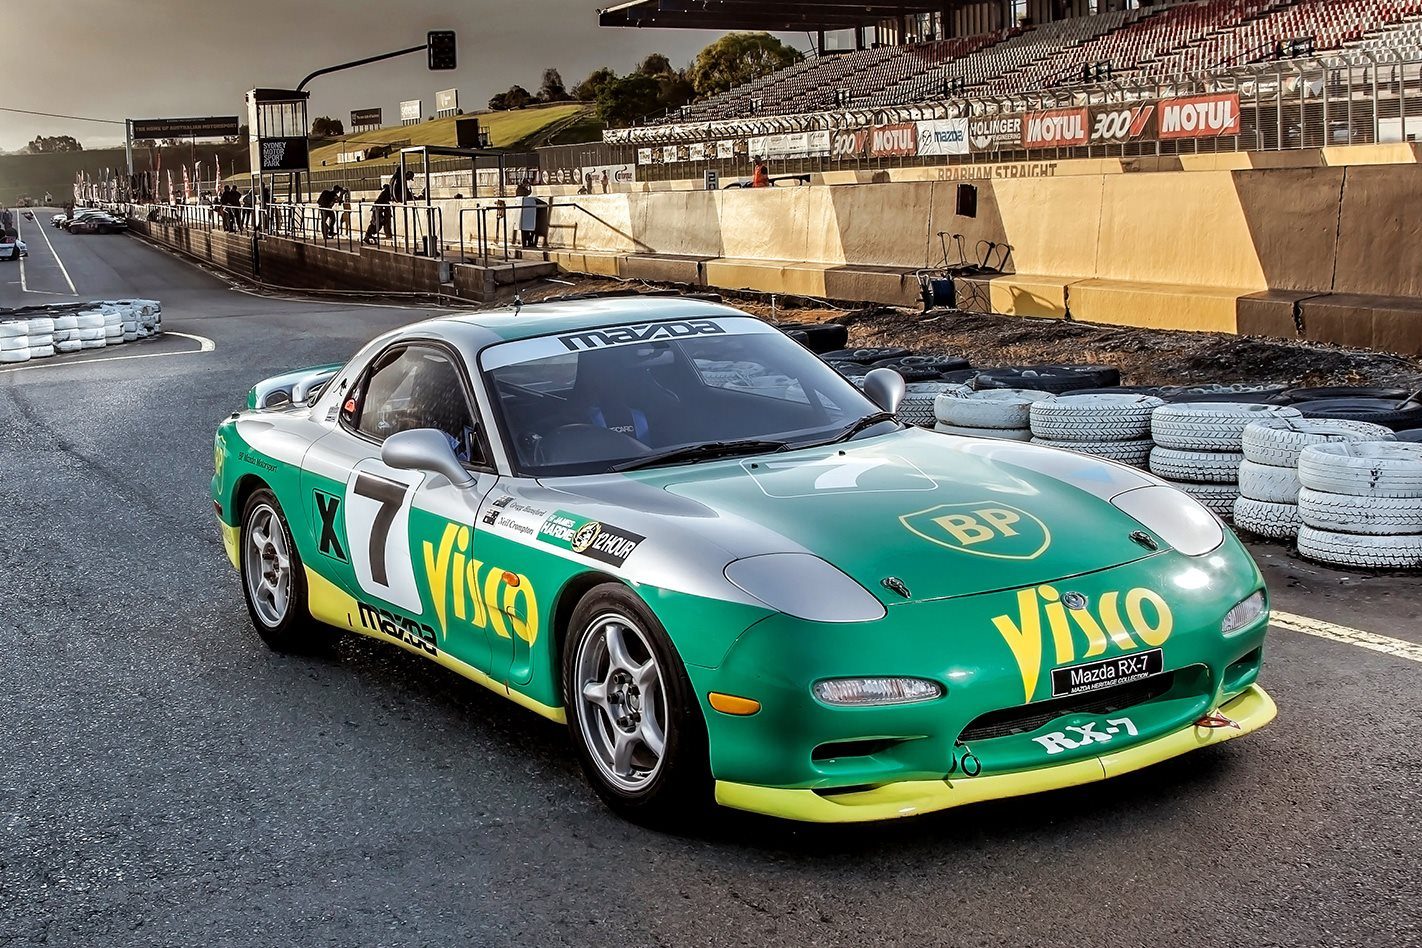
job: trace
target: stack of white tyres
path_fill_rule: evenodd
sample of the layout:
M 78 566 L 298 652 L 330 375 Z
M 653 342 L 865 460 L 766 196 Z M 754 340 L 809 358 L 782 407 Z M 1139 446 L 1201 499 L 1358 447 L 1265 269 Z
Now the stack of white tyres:
M 1308 446 L 1300 453 L 1298 472 L 1302 488 L 1299 495 L 1299 509 L 1303 524 L 1298 533 L 1298 551 L 1309 558 L 1337 565 L 1374 568 L 1422 568 L 1422 444 L 1383 441 L 1335 443 Z
M 76 314 L 68 313 L 54 317 L 54 328 L 55 347 L 58 352 L 63 353 L 77 351 L 81 348 L 81 344 L 78 333 L 78 320 Z
M 31 357 L 29 345 L 27 320 L 17 320 L 13 321 L 0 322 L 0 364 L 14 364 L 28 361 Z
M 1063 394 L 1054 399 L 1035 402 L 1030 407 L 1030 425 L 1033 443 L 1075 451 L 1143 468 L 1148 462 L 1153 444 L 1150 432 L 1152 416 L 1155 409 L 1165 404 L 1162 399 L 1138 394 L 1097 393 L 1093 394 Z
M 125 341 L 124 336 L 123 316 L 117 308 L 107 307 L 103 310 L 105 339 L 107 345 L 118 345 Z
M 896 418 L 902 423 L 931 429 L 936 423 L 936 404 L 938 398 L 962 396 L 972 390 L 966 385 L 953 383 L 925 381 L 906 383 L 906 392 L 898 408 Z
M 1297 469 L 1300 453 L 1309 445 L 1340 442 L 1393 440 L 1393 435 L 1386 427 L 1365 422 L 1333 419 L 1309 419 L 1284 417 L 1252 422 L 1246 427 L 1242 438 L 1243 460 L 1239 470 L 1239 496 L 1234 503 L 1234 522 L 1237 527 L 1261 536 L 1278 539 L 1294 539 L 1302 523 L 1298 503 L 1300 488 Z
M 46 358 L 55 355 L 55 320 L 48 317 L 34 317 L 27 320 L 29 346 L 31 358 Z
M 936 431 L 955 435 L 1027 442 L 1033 439 L 1030 424 L 1033 404 L 1056 399 L 1055 395 L 1039 391 L 1018 389 L 987 389 L 961 393 L 951 392 L 940 396 L 935 400 Z
M 1302 417 L 1296 408 L 1263 404 L 1223 402 L 1183 402 L 1165 405 L 1154 410 L 1151 426 L 1155 446 L 1151 452 L 1149 466 L 1152 472 L 1191 496 L 1222 518 L 1231 518 L 1236 499 L 1239 495 L 1239 468 L 1244 459 L 1242 448 L 1243 432 L 1249 423 L 1273 417 Z
M 77 337 L 83 349 L 103 348 L 107 345 L 106 328 L 106 320 L 103 312 L 94 310 L 77 313 Z

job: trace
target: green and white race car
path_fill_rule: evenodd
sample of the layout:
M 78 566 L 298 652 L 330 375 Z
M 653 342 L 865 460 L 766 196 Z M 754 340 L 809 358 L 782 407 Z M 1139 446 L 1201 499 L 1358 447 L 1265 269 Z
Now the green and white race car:
M 1269 609 L 1260 572 L 1236 538 L 1197 502 L 1132 467 L 1027 444 L 954 437 L 902 426 L 892 416 L 904 385 L 890 370 L 870 372 L 863 393 L 777 329 L 727 306 L 689 299 L 646 297 L 571 301 L 427 320 L 378 337 L 349 361 L 265 380 L 216 432 L 212 498 L 257 631 L 273 648 L 304 648 L 328 625 L 399 644 L 568 727 L 589 779 L 608 804 L 637 819 L 673 819 L 702 801 L 799 820 L 863 822 L 1101 780 L 1255 730 L 1276 714 L 1257 682 Z

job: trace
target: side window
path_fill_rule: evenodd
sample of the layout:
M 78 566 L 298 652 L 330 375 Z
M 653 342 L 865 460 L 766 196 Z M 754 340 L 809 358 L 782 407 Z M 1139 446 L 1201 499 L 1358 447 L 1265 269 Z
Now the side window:
M 412 346 L 386 353 L 369 371 L 353 406 L 349 400 L 342 415 L 348 426 L 378 442 L 400 431 L 422 428 L 434 428 L 445 433 L 460 460 L 478 465 L 487 464 L 462 379 L 450 356 L 440 349 L 424 346 Z

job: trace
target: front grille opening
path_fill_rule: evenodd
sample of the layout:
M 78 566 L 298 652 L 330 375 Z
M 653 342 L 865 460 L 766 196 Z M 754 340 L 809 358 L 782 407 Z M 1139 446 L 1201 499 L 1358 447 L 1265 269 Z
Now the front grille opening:
M 812 761 L 823 762 L 839 759 L 869 756 L 883 751 L 901 742 L 899 739 L 864 739 L 829 742 L 816 746 L 812 752 Z
M 1256 648 L 1227 667 L 1223 677 L 1225 690 L 1230 691 L 1241 687 L 1245 681 L 1249 680 L 1250 676 L 1257 675 L 1262 657 L 1262 649 Z
M 1034 731 L 1061 716 L 1076 713 L 1100 715 L 1112 713 L 1161 697 L 1172 688 L 1176 672 L 1172 671 L 1137 681 L 1079 695 L 1069 696 L 984 713 L 969 723 L 957 739 L 962 743 L 994 739 Z

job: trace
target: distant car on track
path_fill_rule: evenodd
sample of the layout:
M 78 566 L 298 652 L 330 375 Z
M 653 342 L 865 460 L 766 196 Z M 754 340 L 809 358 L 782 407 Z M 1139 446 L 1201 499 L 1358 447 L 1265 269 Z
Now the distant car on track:
M 127 222 L 105 213 L 95 213 L 76 218 L 68 223 L 67 228 L 71 233 L 80 234 L 105 234 L 120 233 L 126 231 L 129 226 Z
M 274 649 L 309 647 L 324 624 L 397 643 L 568 727 L 587 776 L 610 806 L 636 819 L 675 820 L 703 800 L 795 820 L 858 821 L 896 817 L 1104 779 L 1258 729 L 1276 713 L 1257 681 L 1269 608 L 1260 572 L 1237 539 L 1197 502 L 1138 469 L 1041 446 L 948 436 L 900 425 L 892 416 L 904 384 L 890 369 L 869 373 L 863 393 L 777 329 L 736 310 L 709 302 L 658 298 L 573 301 L 432 319 L 379 336 L 348 361 L 261 381 L 216 433 L 211 497 L 257 633 Z
M 0 260 L 16 261 L 28 256 L 27 246 L 24 241 L 13 235 L 0 235 Z

